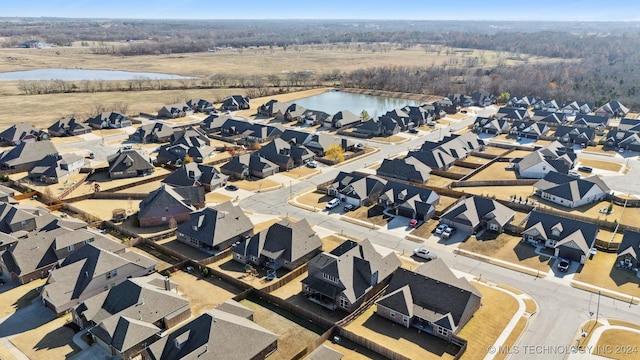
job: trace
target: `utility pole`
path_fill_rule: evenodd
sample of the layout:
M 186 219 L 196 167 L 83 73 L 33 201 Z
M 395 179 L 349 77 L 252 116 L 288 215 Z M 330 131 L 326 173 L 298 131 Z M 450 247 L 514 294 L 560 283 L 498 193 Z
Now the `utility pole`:
M 599 314 L 600 297 L 601 293 L 602 292 L 598 291 L 598 298 L 596 314 L 596 323 L 598 322 Z

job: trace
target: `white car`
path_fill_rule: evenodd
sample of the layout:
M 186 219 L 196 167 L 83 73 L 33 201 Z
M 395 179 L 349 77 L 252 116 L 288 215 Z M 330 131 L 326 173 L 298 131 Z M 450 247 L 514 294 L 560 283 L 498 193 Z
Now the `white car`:
M 327 203 L 326 208 L 327 209 L 332 209 L 336 207 L 340 204 L 340 199 L 336 198 L 334 198 Z
M 433 253 L 429 250 L 425 248 L 418 248 L 414 249 L 413 254 L 418 257 L 428 260 L 433 260 L 437 258 L 437 255 Z
M 311 162 L 306 163 L 306 166 L 310 168 L 317 168 L 318 164 L 314 161 L 309 161 Z
M 441 224 L 436 228 L 435 233 L 438 234 L 438 235 L 443 233 L 448 227 L 448 225 L 446 224 Z

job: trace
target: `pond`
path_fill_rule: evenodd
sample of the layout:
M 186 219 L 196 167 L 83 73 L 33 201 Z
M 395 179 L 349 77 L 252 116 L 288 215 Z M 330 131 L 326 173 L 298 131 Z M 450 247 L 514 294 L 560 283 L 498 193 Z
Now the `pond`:
M 192 77 L 168 74 L 145 72 L 134 72 L 114 70 L 78 69 L 49 68 L 51 69 L 41 69 L 6 72 L 0 72 L 0 81 L 43 80 L 58 80 L 71 81 L 94 80 L 126 80 L 145 79 L 160 80 L 183 79 L 191 79 Z
M 329 114 L 334 114 L 343 110 L 348 110 L 359 116 L 364 109 L 372 117 L 382 115 L 388 111 L 408 105 L 420 105 L 422 102 L 414 100 L 410 100 L 359 94 L 339 91 L 331 91 L 320 94 L 296 100 L 292 102 L 302 106 L 307 109 L 323 111 Z

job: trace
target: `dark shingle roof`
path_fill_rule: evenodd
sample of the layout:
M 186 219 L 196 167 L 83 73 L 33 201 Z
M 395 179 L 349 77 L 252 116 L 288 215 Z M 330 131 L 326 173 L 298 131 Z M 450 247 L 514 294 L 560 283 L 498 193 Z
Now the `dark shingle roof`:
M 206 207 L 198 211 L 192 212 L 188 221 L 178 226 L 177 232 L 186 236 L 196 239 L 201 242 L 209 245 L 214 246 L 233 238 L 241 234 L 251 231 L 254 226 L 239 206 L 235 206 L 228 201 L 212 207 Z

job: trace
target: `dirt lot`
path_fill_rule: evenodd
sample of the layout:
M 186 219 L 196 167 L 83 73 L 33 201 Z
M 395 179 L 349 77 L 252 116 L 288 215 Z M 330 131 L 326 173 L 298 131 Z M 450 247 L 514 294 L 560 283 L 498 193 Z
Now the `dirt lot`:
M 454 203 L 458 200 L 458 198 L 447 196 L 440 196 L 439 204 L 436 207 L 436 211 L 441 211 L 445 209 Z
M 308 206 L 322 209 L 326 206 L 327 202 L 334 198 L 324 193 L 311 192 L 297 197 L 298 202 Z
M 267 189 L 278 186 L 282 186 L 281 184 L 272 180 L 267 178 L 263 179 L 255 178 L 250 179 L 230 181 L 228 182 L 237 186 L 241 189 L 252 191 L 257 191 L 263 189 Z
M 487 349 L 496 342 L 495 341 L 515 314 L 519 306 L 517 301 L 511 296 L 503 292 L 493 288 L 481 285 L 474 284 L 480 291 L 482 295 L 482 307 L 475 313 L 471 319 L 461 330 L 458 335 L 468 341 L 468 347 L 462 359 L 480 359 L 487 355 Z
M 473 156 L 469 156 L 463 160 L 465 161 L 465 162 L 481 164 L 486 164 L 492 160 L 481 157 Z
M 125 185 L 130 185 L 135 186 L 135 183 L 147 178 L 139 177 L 120 179 L 113 180 L 109 178 L 108 173 L 104 172 L 97 173 L 89 177 L 85 183 L 79 186 L 66 197 L 69 198 L 89 194 L 94 192 L 94 182 L 99 183 L 103 191 L 106 190 Z M 163 168 L 155 168 L 154 172 L 152 176 L 167 175 L 171 172 Z
M 302 177 L 311 177 L 321 173 L 322 172 L 316 169 L 304 166 L 300 166 L 289 171 L 278 173 L 295 179 L 298 179 Z
M 495 196 L 496 198 L 504 200 L 509 200 L 510 196 L 522 197 L 523 200 L 527 198 L 532 195 L 534 191 L 533 186 L 495 186 L 473 187 L 458 188 L 458 190 L 464 191 L 466 193 L 477 195 L 481 195 L 491 197 Z
M 409 139 L 405 137 L 397 135 L 390 135 L 392 136 L 382 137 L 372 137 L 371 140 L 383 143 L 402 143 L 408 141 Z
M 451 173 L 466 175 L 472 172 L 474 170 L 469 168 L 453 165 L 455 166 L 453 166 L 446 171 L 453 172 Z
M 585 282 L 597 286 L 635 296 L 640 298 L 640 280 L 633 271 L 615 268 L 616 258 L 616 254 L 599 251 L 592 259 L 587 259 L 581 271 L 574 276 L 574 280 Z
M 611 203 L 604 201 L 597 203 L 584 205 L 576 208 L 567 208 L 542 199 L 536 196 L 535 200 L 543 206 L 552 208 L 574 214 L 590 217 L 594 219 L 605 219 L 609 221 L 617 221 L 622 224 L 633 225 L 637 224 L 637 219 L 640 218 L 640 208 L 636 208 L 620 206 L 615 204 L 613 206 L 613 211 L 611 214 L 601 213 L 601 209 L 606 210 Z
M 461 249 L 488 256 L 523 266 L 539 270 L 545 273 L 550 270 L 550 258 L 536 254 L 532 246 L 521 242 L 521 238 L 503 233 L 499 234 L 491 232 L 485 232 L 479 239 L 474 236 L 467 239 L 467 241 L 458 245 Z
M 110 220 L 113 216 L 113 209 L 121 208 L 126 210 L 128 215 L 134 214 L 139 211 L 139 206 L 140 200 L 122 200 L 100 199 L 89 199 L 72 203 L 72 206 L 76 207 L 103 220 Z
M 246 306 L 255 311 L 253 319 L 255 323 L 278 335 L 278 350 L 268 357 L 271 359 L 290 359 L 305 348 L 316 338 L 322 333 L 322 329 L 316 328 L 310 329 L 305 326 L 300 325 L 304 320 L 298 318 L 291 314 L 284 312 L 276 307 L 266 303 L 259 303 L 248 300 L 242 300 L 241 303 Z
M 506 155 L 506 157 L 511 158 L 522 158 L 532 153 L 532 151 L 524 150 L 514 150 L 514 151 Z
M 331 235 L 321 239 L 323 244 L 322 249 L 322 251 L 326 252 L 330 252 L 345 241 L 345 238 L 333 235 Z
M 210 193 L 206 193 L 205 198 L 207 203 L 210 204 L 215 204 L 230 201 L 232 198 L 226 195 L 220 193 L 214 192 L 208 192 Z
M 509 149 L 506 149 L 493 146 L 487 146 L 483 153 L 488 154 L 499 156 L 500 156 L 506 153 Z
M 345 216 L 356 219 L 361 220 L 370 224 L 374 224 L 380 226 L 386 226 L 388 222 L 392 218 L 383 214 L 384 207 L 377 205 L 373 205 L 367 207 L 363 206 L 353 211 L 350 212 Z
M 37 328 L 15 336 L 10 341 L 27 356 L 31 359 L 35 360 L 40 359 L 46 360 L 53 359 L 60 359 L 71 356 L 80 351 L 73 343 L 72 338 L 74 334 L 73 330 L 63 325 L 71 321 L 71 315 L 68 314 L 64 316 L 53 320 Z
M 497 162 L 490 165 L 468 179 L 472 181 L 485 180 L 517 180 L 516 171 L 506 169 L 509 163 L 501 162 Z
M 588 166 L 593 168 L 598 169 L 615 172 L 619 172 L 623 167 L 624 165 L 619 163 L 599 160 L 588 159 L 580 158 L 578 162 L 578 166 Z
M 32 300 L 39 296 L 39 294 L 36 289 L 45 284 L 46 279 L 38 279 L 23 285 L 20 285 L 9 289 L 9 286 L 0 287 L 0 318 L 4 317 L 13 313 L 17 310 L 31 304 Z
M 452 359 L 458 349 L 457 347 L 449 345 L 445 340 L 426 334 L 419 333 L 415 328 L 406 328 L 400 325 L 392 322 L 375 314 L 375 305 L 371 307 L 345 328 L 360 336 L 364 337 L 412 359 Z
M 428 181 L 427 185 L 435 187 L 444 188 L 446 188 L 449 184 L 453 182 L 454 180 L 436 175 L 431 174 Z
M 208 310 L 217 306 L 241 292 L 240 290 L 213 277 L 203 279 L 195 274 L 190 274 L 182 271 L 178 271 L 171 274 L 171 280 L 178 284 L 178 291 L 190 302 L 191 312 L 196 317 Z
M 636 332 L 614 329 L 602 331 L 593 354 L 619 360 L 638 359 L 638 344 L 640 344 L 640 334 Z M 628 353 L 624 351 L 605 351 L 608 350 L 615 350 L 618 349 L 626 349 Z

